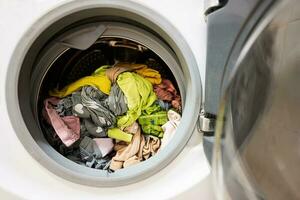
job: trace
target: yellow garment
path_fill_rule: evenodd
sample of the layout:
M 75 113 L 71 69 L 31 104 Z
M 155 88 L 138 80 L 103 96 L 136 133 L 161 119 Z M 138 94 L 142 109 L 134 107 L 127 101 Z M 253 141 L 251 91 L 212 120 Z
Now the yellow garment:
M 117 128 L 110 128 L 112 129 L 108 129 L 108 137 L 119 140 L 124 141 L 128 143 L 131 142 L 133 136 L 132 135 L 121 130 Z
M 55 89 L 49 92 L 49 95 L 57 97 L 62 98 L 71 94 L 76 91 L 82 87 L 87 85 L 96 87 L 98 89 L 104 93 L 109 95 L 110 90 L 111 86 L 111 83 L 107 76 L 106 77 L 105 71 L 108 66 L 103 66 L 99 68 L 90 76 L 87 76 L 80 79 L 66 86 L 61 90 L 59 90 Z
M 107 75 L 113 83 L 116 79 L 117 79 L 118 75 L 124 72 L 129 71 L 133 71 L 140 75 L 149 81 L 153 84 L 160 84 L 162 80 L 159 72 L 153 69 L 147 67 L 147 65 L 143 64 L 139 64 L 123 63 L 119 63 L 114 66 L 114 67 L 107 69 L 106 73 Z
M 127 102 L 128 108 L 126 115 L 118 117 L 117 124 L 122 130 L 125 127 L 129 126 L 140 117 L 142 111 L 147 111 L 147 109 L 151 109 L 151 106 L 157 98 L 153 90 L 152 84 L 147 80 L 139 75 L 135 73 L 129 72 L 124 72 L 118 76 L 117 83 L 124 94 L 126 98 Z
M 155 70 L 150 68 L 147 68 L 146 64 L 145 67 L 141 68 L 142 69 L 135 70 L 136 73 L 142 76 L 153 84 L 160 84 L 162 80 L 161 77 L 162 76 L 158 73 L 159 72 Z
M 110 67 L 110 65 L 104 65 L 100 67 L 93 72 L 92 76 L 101 75 L 101 76 L 106 75 L 107 68 L 108 70 Z

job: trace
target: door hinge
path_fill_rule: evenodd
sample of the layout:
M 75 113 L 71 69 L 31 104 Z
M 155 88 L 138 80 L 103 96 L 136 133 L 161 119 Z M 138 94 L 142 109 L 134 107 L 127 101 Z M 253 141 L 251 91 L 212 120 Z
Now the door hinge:
M 205 0 L 204 3 L 204 15 L 206 16 L 215 11 L 221 8 L 226 4 L 228 0 Z
M 215 116 L 204 112 L 205 111 L 201 111 L 198 122 L 198 127 L 199 131 L 206 133 L 208 133 L 213 134 L 215 130 L 215 126 L 216 120 Z

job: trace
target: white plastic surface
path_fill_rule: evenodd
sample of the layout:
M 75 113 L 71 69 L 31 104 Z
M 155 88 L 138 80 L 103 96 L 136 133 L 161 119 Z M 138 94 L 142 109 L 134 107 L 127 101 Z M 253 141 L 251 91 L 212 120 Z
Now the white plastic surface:
M 70 199 L 74 200 L 79 199 L 124 199 L 153 199 L 157 200 L 164 199 L 214 199 L 209 175 L 210 169 L 203 152 L 201 135 L 196 132 L 182 153 L 167 167 L 155 175 L 141 182 L 122 187 L 112 188 L 95 188 L 72 183 L 56 176 L 45 169 L 29 155 L 17 138 L 11 125 L 7 114 L 4 90 L 6 70 L 13 51 L 16 46 L 18 41 L 31 24 L 39 17 L 47 13 L 50 9 L 59 5 L 65 2 L 64 0 L 0 0 L 0 104 L 0 127 L 1 131 L 0 148 L 1 153 L 0 172 L 0 199 Z M 177 2 L 170 0 L 146 0 L 144 1 L 137 1 L 155 10 L 164 16 L 180 30 L 191 47 L 197 60 L 201 74 L 202 82 L 204 86 L 206 33 L 204 19 L 202 14 L 203 10 L 203 2 L 199 0 L 188 0 Z

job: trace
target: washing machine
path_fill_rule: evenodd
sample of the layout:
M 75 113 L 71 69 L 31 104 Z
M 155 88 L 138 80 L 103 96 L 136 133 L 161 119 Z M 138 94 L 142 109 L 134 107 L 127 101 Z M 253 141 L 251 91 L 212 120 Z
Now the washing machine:
M 199 118 L 203 99 L 203 88 L 205 73 L 206 25 L 203 10 L 204 2 L 191 0 L 182 2 L 160 1 L 86 0 L 82 1 L 48 0 L 33 0 L 17 1 L 1 1 L 1 61 L 1 125 L 2 133 L 1 148 L 3 152 L 1 167 L 0 195 L 2 199 L 163 199 L 193 199 L 197 198 L 214 199 L 209 165 L 203 149 Z M 172 141 L 164 150 L 151 158 L 139 164 L 110 173 L 79 165 L 66 158 L 53 148 L 43 133 L 39 110 L 43 96 L 47 90 L 61 80 L 68 82 L 78 79 L 84 72 L 77 70 L 72 60 L 82 60 L 89 63 L 101 63 L 105 52 L 111 54 L 118 48 L 127 49 L 125 53 L 118 55 L 124 59 L 130 57 L 133 51 L 140 51 L 145 56 L 158 60 L 176 84 L 182 98 L 183 105 L 182 120 Z
M 299 96 L 297 91 L 299 73 L 297 62 L 299 57 L 297 35 L 299 31 L 299 5 L 298 1 L 253 0 L 249 1 L 229 0 L 186 1 L 182 2 L 158 1 L 125 1 L 87 0 L 81 1 L 47 0 L 1 1 L 1 84 L 0 96 L 2 139 L 0 144 L 2 152 L 0 191 L 1 199 L 139 199 L 201 199 L 298 199 L 297 186 L 299 182 L 297 173 L 298 143 L 298 108 Z M 81 166 L 67 159 L 51 146 L 45 137 L 40 119 L 39 110 L 43 97 L 48 90 L 60 81 L 71 82 L 84 75 L 75 68 L 81 67 L 74 60 L 80 60 L 84 63 L 101 63 L 105 52 L 113 53 L 116 48 L 127 49 L 125 53 L 118 55 L 123 59 L 129 59 L 133 52 L 140 51 L 146 57 L 159 61 L 175 83 L 182 98 L 182 120 L 171 143 L 168 147 L 150 159 L 136 165 L 110 173 Z

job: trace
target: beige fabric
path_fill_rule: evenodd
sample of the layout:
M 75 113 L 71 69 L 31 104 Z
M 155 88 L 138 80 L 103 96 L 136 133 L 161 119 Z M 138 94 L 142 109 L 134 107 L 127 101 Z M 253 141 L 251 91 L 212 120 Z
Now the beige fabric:
M 129 144 L 123 141 L 121 141 L 117 143 L 114 145 L 114 151 L 118 151 L 122 149 L 127 147 L 128 145 Z
M 128 146 L 123 147 L 117 146 L 118 150 L 116 154 L 112 159 L 110 166 L 110 169 L 115 170 L 123 168 L 121 167 L 126 167 L 137 163 L 141 161 L 142 159 L 142 152 L 145 141 L 144 137 L 141 133 L 141 130 L 139 126 L 135 121 L 132 125 L 124 129 L 124 131 L 134 134 L 133 138 L 131 142 Z
M 106 73 L 107 77 L 112 81 L 110 82 L 115 82 L 117 79 L 118 75 L 122 73 L 123 72 L 127 71 L 131 71 L 141 69 L 145 67 L 145 65 L 141 64 L 135 64 L 123 63 L 119 63 L 108 69 L 107 68 Z
M 112 170 L 116 170 L 127 167 L 131 166 L 138 163 L 144 159 L 148 159 L 156 153 L 160 147 L 161 142 L 159 138 L 152 136 L 147 136 L 145 140 L 145 136 L 141 133 L 141 129 L 138 123 L 134 122 L 131 126 L 125 128 L 124 131 L 130 133 L 134 134 L 133 138 L 130 144 L 126 145 L 126 143 L 122 142 L 117 143 L 114 148 L 117 152 L 115 156 L 113 157 L 110 165 L 110 169 Z
M 127 160 L 123 163 L 123 167 L 125 168 L 131 166 L 140 162 L 140 158 L 136 156 L 133 156 Z
M 161 142 L 159 138 L 149 135 L 146 139 L 145 144 L 142 151 L 143 157 L 144 159 L 148 159 L 151 156 L 155 155 L 155 154 L 158 150 L 160 146 Z

